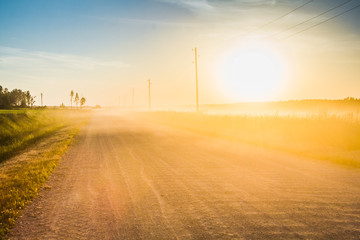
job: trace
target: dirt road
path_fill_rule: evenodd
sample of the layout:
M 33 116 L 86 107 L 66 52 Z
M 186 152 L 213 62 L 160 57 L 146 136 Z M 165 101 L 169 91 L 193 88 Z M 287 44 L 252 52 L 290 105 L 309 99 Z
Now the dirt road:
M 75 144 L 66 155 L 40 194 L 24 212 L 9 236 L 12 239 L 328 239 L 360 239 L 360 171 L 348 169 L 325 162 L 304 159 L 284 153 L 246 146 L 182 131 L 131 120 L 125 117 L 100 114 L 96 114 L 87 126 L 82 129 Z

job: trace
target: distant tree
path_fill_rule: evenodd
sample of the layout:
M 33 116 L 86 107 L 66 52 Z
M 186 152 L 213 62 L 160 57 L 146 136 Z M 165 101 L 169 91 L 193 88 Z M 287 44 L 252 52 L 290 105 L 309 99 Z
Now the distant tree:
M 27 106 L 31 106 L 31 95 L 29 91 L 27 91 L 26 94 L 26 100 Z
M 86 100 L 83 96 L 80 100 L 80 104 L 81 108 L 86 102 Z
M 25 108 L 27 107 L 26 100 L 26 98 L 22 98 L 24 99 L 21 99 L 20 107 Z
M 72 90 L 71 89 L 70 95 L 71 99 L 70 97 L 71 105 L 71 109 L 72 107 L 72 103 L 74 95 L 74 91 Z
M 35 102 L 35 100 L 36 96 L 31 96 L 30 103 L 31 108 L 32 108 Z
M 79 103 L 79 96 L 77 92 L 76 92 L 74 101 L 77 107 L 78 107 Z
M 27 107 L 31 104 L 29 104 L 30 92 L 28 91 L 23 91 L 19 89 L 14 89 L 10 91 L 6 88 L 4 89 L 1 85 L 0 87 L 0 108 L 4 108 L 21 107 Z
M 0 108 L 11 108 L 10 94 L 7 88 L 6 87 L 3 91 L 1 86 L 1 88 L 2 92 L 1 90 L 0 101 Z
M 23 101 L 22 101 L 24 97 L 24 93 L 19 89 L 13 89 L 10 93 L 10 101 L 11 107 L 20 107 L 22 105 Z

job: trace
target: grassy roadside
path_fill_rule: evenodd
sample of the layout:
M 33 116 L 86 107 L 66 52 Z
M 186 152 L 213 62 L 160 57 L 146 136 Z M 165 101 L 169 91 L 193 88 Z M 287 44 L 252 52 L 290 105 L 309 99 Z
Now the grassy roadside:
M 23 207 L 35 196 L 42 185 L 48 178 L 58 163 L 60 158 L 68 148 L 81 127 L 89 117 L 88 113 L 78 115 L 70 114 L 63 112 L 41 112 L 38 116 L 34 117 L 34 126 L 38 127 L 45 126 L 45 129 L 37 129 L 29 125 L 28 119 L 21 119 L 19 125 L 13 128 L 17 130 L 20 125 L 24 124 L 26 130 L 33 132 L 33 137 L 25 140 L 21 140 L 21 133 L 13 133 L 15 138 L 19 138 L 14 142 L 18 143 L 21 142 L 27 146 L 36 139 L 42 139 L 21 154 L 7 160 L 0 164 L 0 239 L 4 239 L 5 234 L 8 232 L 10 227 L 14 224 L 16 219 L 20 214 Z M 15 146 L 14 151 L 16 152 L 19 148 Z M 17 116 L 16 117 L 22 118 L 25 116 Z M 34 112 L 29 114 L 38 114 Z M 20 145 L 22 149 L 25 146 Z
M 0 162 L 1 162 L 16 154 L 20 150 L 40 139 L 49 135 L 64 126 L 63 125 L 61 114 L 57 111 L 52 110 L 0 110 Z
M 230 116 L 201 114 L 178 112 L 154 112 L 140 115 L 143 117 L 155 122 L 211 136 L 223 138 L 247 144 L 285 151 L 308 157 L 329 161 L 345 166 L 355 168 L 360 168 L 360 123 L 358 120 L 336 117 L 315 117 L 311 118 L 291 117 L 267 116 Z

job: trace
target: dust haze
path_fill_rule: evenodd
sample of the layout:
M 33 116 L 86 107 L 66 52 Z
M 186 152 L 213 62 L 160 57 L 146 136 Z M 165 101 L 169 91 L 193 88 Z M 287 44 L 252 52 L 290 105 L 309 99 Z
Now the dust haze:
M 10 233 L 11 239 L 197 239 L 355 239 L 359 236 L 360 212 L 359 158 L 349 154 L 348 162 L 337 162 L 321 157 L 320 145 L 333 149 L 333 153 L 340 151 L 350 153 L 349 141 L 345 145 L 333 140 L 331 133 L 322 140 L 317 138 L 326 131 L 318 127 L 324 124 L 329 127 L 346 129 L 352 120 L 337 120 L 330 118 L 302 119 L 304 118 L 220 116 L 170 112 L 136 113 L 121 112 L 117 109 L 95 111 L 89 123 L 81 129 L 76 143 L 66 154 L 47 183 L 51 187 L 41 190 L 38 197 L 31 203 Z M 291 142 L 301 144 L 300 151 L 308 148 L 316 152 L 296 152 L 288 141 L 293 135 L 288 127 L 305 126 L 303 134 Z M 241 136 L 245 133 L 247 139 L 257 140 L 259 127 L 263 137 L 270 142 L 244 142 Z M 282 137 L 286 141 L 274 141 Z M 302 145 L 309 140 L 311 144 Z

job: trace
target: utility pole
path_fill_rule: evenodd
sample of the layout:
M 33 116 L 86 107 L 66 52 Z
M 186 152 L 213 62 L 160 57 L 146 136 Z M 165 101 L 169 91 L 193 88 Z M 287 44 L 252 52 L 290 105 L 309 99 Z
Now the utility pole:
M 197 48 L 195 48 L 195 64 L 196 80 L 196 100 L 197 112 L 199 112 L 199 108 L 198 97 L 198 76 L 197 61 L 197 56 L 198 58 L 197 52 Z
M 149 113 L 151 110 L 151 81 L 152 80 L 148 79 L 148 83 L 149 97 Z
M 43 106 L 43 93 L 41 93 L 41 106 Z

